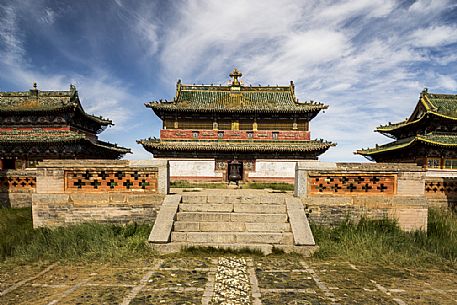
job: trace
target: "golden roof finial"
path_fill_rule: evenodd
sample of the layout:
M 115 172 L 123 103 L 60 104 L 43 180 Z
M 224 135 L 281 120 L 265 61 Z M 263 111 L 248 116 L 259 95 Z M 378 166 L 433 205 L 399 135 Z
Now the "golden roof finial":
M 35 82 L 34 81 L 33 86 L 34 90 L 37 90 L 37 83 Z
M 233 86 L 240 86 L 240 82 L 239 82 L 238 78 L 242 76 L 242 74 L 237 68 L 233 68 L 235 69 L 231 72 L 229 76 L 233 78 L 232 85 Z

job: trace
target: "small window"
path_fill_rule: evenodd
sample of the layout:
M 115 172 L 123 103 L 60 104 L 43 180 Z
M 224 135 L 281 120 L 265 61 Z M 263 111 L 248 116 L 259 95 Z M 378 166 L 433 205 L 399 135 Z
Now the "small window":
M 199 132 L 197 131 L 193 131 L 192 134 L 194 139 L 197 139 L 199 136 Z
M 457 169 L 457 159 L 445 159 L 444 162 L 444 168 L 447 169 Z
M 440 168 L 440 163 L 441 159 L 439 158 L 427 158 L 427 168 Z
M 272 135 L 273 140 L 278 140 L 279 132 L 273 132 Z
M 219 133 L 218 131 L 218 138 L 221 139 L 224 137 L 224 132 L 220 131 Z
M 247 134 L 247 138 L 249 139 L 253 139 L 254 134 L 253 133 L 252 131 L 248 131 Z

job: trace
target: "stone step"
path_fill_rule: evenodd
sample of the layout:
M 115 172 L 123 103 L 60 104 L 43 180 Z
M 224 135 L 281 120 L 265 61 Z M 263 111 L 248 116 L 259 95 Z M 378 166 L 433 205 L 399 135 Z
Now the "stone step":
M 179 252 L 191 247 L 200 248 L 204 249 L 207 248 L 213 248 L 226 250 L 233 251 L 257 251 L 261 252 L 265 255 L 270 255 L 273 251 L 273 249 L 277 249 L 283 251 L 287 253 L 298 253 L 306 257 L 310 257 L 314 252 L 318 250 L 319 246 L 304 246 L 282 245 L 260 244 L 235 244 L 213 243 L 179 242 L 172 242 L 174 243 L 160 244 L 156 244 L 150 243 L 151 248 L 158 252 L 162 254 L 167 254 Z
M 271 214 L 249 213 L 207 212 L 178 212 L 176 216 L 176 221 L 195 222 L 238 222 L 261 223 L 284 223 L 288 221 L 288 217 L 287 214 Z
M 253 195 L 236 196 L 232 195 L 231 196 L 217 195 L 206 195 L 190 194 L 182 195 L 181 203 L 194 203 L 201 204 L 205 203 L 226 204 L 242 203 L 275 204 L 285 204 L 285 196 L 282 194 L 272 194 L 259 196 Z
M 171 242 L 210 243 L 224 243 L 253 244 L 265 243 L 283 245 L 293 245 L 293 234 L 289 232 L 285 233 L 259 232 L 187 232 L 172 232 L 171 237 Z
M 175 221 L 173 231 L 182 232 L 275 232 L 279 233 L 286 232 L 291 232 L 291 228 L 289 223 L 256 223 L 234 222 L 193 222 Z
M 286 213 L 286 204 L 273 204 L 251 203 L 237 203 L 233 204 L 225 203 L 218 204 L 214 203 L 181 203 L 179 206 L 179 212 L 225 212 L 248 213 L 260 213 L 273 214 Z

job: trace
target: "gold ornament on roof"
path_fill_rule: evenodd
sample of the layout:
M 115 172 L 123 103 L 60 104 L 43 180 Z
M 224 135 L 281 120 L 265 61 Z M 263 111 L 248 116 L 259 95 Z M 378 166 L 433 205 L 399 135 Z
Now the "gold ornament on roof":
M 240 86 L 240 82 L 239 82 L 238 78 L 242 76 L 242 73 L 236 68 L 234 68 L 234 69 L 230 74 L 229 76 L 233 78 L 232 82 L 232 86 Z

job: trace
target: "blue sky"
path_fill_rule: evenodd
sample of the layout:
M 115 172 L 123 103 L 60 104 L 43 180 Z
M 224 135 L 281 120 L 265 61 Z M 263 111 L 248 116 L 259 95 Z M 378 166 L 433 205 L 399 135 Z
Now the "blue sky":
M 390 140 L 372 131 L 378 125 L 402 120 L 410 115 L 422 89 L 427 86 L 431 92 L 457 93 L 457 0 L 380 1 L 375 0 L 327 1 L 252 0 L 210 1 L 129 1 L 125 0 L 73 1 L 50 0 L 16 1 L 0 0 L 0 91 L 26 91 L 36 81 L 40 90 L 68 90 L 70 83 L 76 84 L 83 106 L 87 112 L 110 118 L 117 124 L 101 134 L 100 138 L 132 148 L 135 154 L 126 156 L 131 159 L 147 159 L 152 157 L 134 140 L 159 135 L 161 122 L 143 103 L 153 100 L 174 98 L 176 81 L 181 78 L 184 83 L 227 83 L 229 72 L 235 67 L 242 71 L 244 84 L 286 85 L 293 79 L 299 100 L 313 100 L 327 103 L 331 107 L 311 121 L 311 138 L 322 138 L 338 143 L 320 158 L 326 161 L 365 161 L 362 157 L 351 154 L 358 149 L 385 143 Z

